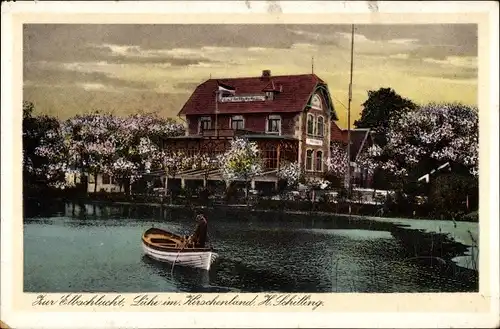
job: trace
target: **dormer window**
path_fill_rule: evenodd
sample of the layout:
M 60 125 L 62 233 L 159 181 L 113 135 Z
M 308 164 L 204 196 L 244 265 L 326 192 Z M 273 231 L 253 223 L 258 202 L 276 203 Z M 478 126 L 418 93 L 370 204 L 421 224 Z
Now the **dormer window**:
M 234 115 L 231 119 L 231 129 L 236 130 L 243 130 L 244 128 L 244 120 L 243 116 L 239 115 L 235 116 Z
M 270 91 L 267 91 L 266 94 L 266 99 L 269 100 L 273 100 L 274 98 L 274 92 Z
M 268 118 L 267 123 L 266 132 L 272 134 L 276 134 L 280 135 L 281 133 L 281 116 L 279 115 L 269 115 Z
M 211 117 L 201 117 L 199 120 L 199 133 L 201 133 L 206 130 L 210 130 L 211 128 Z

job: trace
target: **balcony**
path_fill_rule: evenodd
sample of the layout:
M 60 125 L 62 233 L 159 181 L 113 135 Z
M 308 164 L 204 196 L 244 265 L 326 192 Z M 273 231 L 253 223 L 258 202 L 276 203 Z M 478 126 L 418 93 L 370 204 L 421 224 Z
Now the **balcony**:
M 257 132 L 248 130 L 244 130 L 222 129 L 218 129 L 218 132 L 214 129 L 204 129 L 200 134 L 201 136 L 206 137 L 214 137 L 218 135 L 220 137 L 233 137 L 251 134 L 253 135 L 258 134 L 266 134 L 262 132 Z

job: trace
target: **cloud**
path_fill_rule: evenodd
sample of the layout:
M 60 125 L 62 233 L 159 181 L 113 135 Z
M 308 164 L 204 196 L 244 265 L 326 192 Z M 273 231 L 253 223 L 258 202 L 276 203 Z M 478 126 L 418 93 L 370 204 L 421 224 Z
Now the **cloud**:
M 175 88 L 182 91 L 192 93 L 200 83 L 201 82 L 180 82 L 174 84 L 174 88 Z
M 123 113 L 145 108 L 157 110 L 166 115 L 175 115 L 198 84 L 209 78 L 256 76 L 264 69 L 271 69 L 273 75 L 311 73 L 311 57 L 314 56 L 314 72 L 328 83 L 330 89 L 344 102 L 349 79 L 351 25 L 287 25 L 181 25 L 24 25 L 24 98 L 36 100 L 46 111 L 82 111 L 90 107 L 112 110 Z M 354 90 L 353 109 L 359 109 L 366 97 L 366 90 L 375 90 L 384 84 L 419 102 L 453 99 L 467 103 L 477 102 L 477 88 L 473 87 L 477 78 L 477 26 L 461 24 L 427 25 L 356 25 L 355 41 Z
M 467 68 L 477 68 L 477 58 L 473 57 L 463 57 L 453 56 L 449 56 L 444 59 L 443 60 L 431 58 L 424 58 L 423 61 L 425 62 L 447 66 L 451 66 Z
M 60 86 L 71 85 L 78 86 L 84 89 L 128 89 L 126 90 L 134 89 L 139 90 L 152 88 L 152 85 L 143 81 L 132 81 L 113 77 L 101 72 L 80 70 L 85 64 L 76 63 L 61 65 L 57 63 L 43 62 L 39 65 L 33 64 L 29 65 L 25 65 L 23 72 L 24 84 L 28 84 L 34 86 L 38 85 L 43 86 L 43 85 Z M 105 67 L 104 63 L 96 63 L 95 67 Z
M 394 54 L 389 56 L 390 58 L 395 59 L 400 59 L 405 60 L 410 58 L 410 55 L 409 54 L 399 53 L 398 54 Z
M 83 89 L 88 90 L 110 90 L 104 84 L 100 83 L 82 83 L 78 85 L 81 85 Z

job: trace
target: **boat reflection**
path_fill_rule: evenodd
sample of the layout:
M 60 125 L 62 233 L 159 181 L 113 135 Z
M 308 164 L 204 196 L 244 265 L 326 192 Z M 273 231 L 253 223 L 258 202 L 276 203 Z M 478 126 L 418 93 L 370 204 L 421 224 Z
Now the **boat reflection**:
M 198 292 L 202 293 L 207 292 L 238 292 L 239 290 L 234 288 L 217 286 L 210 283 L 211 274 L 215 270 L 208 271 L 201 269 L 191 267 L 179 266 L 174 266 L 170 263 L 157 261 L 143 254 L 142 261 L 159 275 L 172 282 L 182 292 Z
M 159 262 L 144 255 L 142 259 L 145 264 L 154 269 L 156 273 L 173 283 L 181 292 L 195 292 L 204 293 L 217 292 L 217 293 L 246 291 L 247 292 L 271 292 L 275 291 L 296 292 L 315 292 L 322 284 L 312 277 L 310 280 L 299 282 L 291 276 L 287 275 L 283 272 L 279 271 L 273 271 L 269 269 L 252 267 L 242 262 L 224 258 L 218 258 L 214 263 L 210 271 L 202 270 L 190 267 L 174 266 L 172 271 L 172 264 Z

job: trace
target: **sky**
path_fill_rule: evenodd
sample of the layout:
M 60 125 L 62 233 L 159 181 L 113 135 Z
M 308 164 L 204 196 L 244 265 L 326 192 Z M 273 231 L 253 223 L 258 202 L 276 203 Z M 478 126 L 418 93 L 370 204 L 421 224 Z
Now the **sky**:
M 162 25 L 30 24 L 23 27 L 23 99 L 35 103 L 36 112 L 56 116 L 62 119 L 96 110 L 122 115 L 140 112 L 155 112 L 164 117 L 175 117 L 198 84 L 210 78 L 221 78 L 259 76 L 264 69 L 270 69 L 272 75 L 310 74 L 314 63 L 314 73 L 327 83 L 339 118 L 339 126 L 346 128 L 350 63 L 351 25 Z M 368 91 L 388 87 L 419 104 L 434 102 L 459 102 L 477 106 L 478 83 L 477 78 L 477 26 L 470 24 L 447 24 L 443 25 L 359 25 L 355 27 L 352 115 L 352 122 L 359 116 Z

